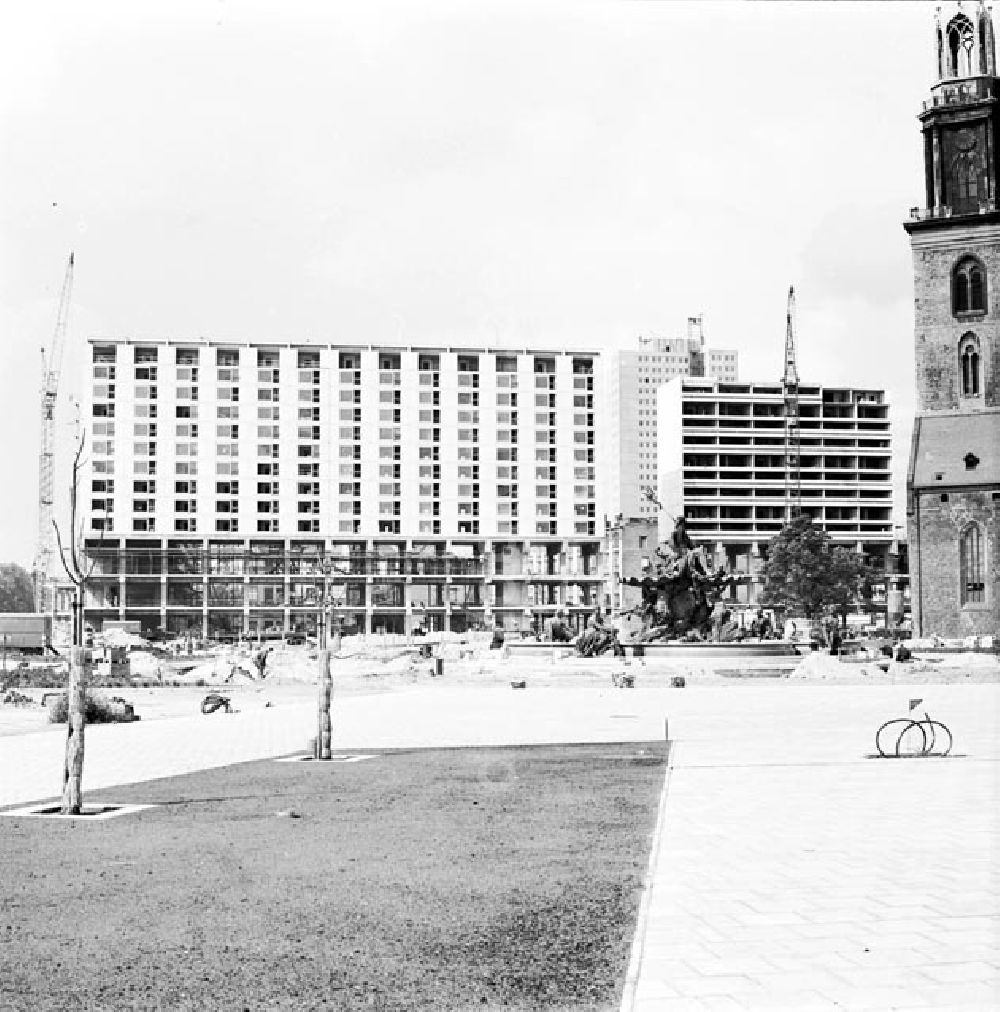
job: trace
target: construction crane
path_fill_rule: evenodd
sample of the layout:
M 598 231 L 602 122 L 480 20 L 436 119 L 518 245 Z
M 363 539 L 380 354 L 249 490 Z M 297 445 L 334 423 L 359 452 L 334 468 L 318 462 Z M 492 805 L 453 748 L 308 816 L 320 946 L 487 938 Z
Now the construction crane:
M 36 611 L 49 614 L 54 608 L 51 567 L 56 548 L 54 521 L 55 413 L 73 279 L 74 255 L 71 251 L 65 274 L 58 307 L 55 330 L 48 356 L 42 348 L 41 431 L 39 466 L 39 526 L 33 572 Z
M 787 303 L 784 374 L 782 384 L 784 408 L 785 501 L 784 506 L 784 522 L 787 525 L 801 514 L 800 433 L 799 400 L 799 382 L 796 363 L 795 336 L 795 300 L 794 287 L 789 287 Z

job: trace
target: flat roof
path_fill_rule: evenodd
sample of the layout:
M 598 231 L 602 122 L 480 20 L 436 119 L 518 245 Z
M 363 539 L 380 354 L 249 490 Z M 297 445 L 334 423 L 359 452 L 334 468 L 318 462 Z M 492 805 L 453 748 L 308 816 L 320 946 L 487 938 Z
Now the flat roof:
M 158 346 L 188 348 L 212 348 L 299 349 L 369 351 L 390 351 L 420 353 L 494 354 L 500 356 L 509 355 L 560 355 L 586 357 L 599 357 L 601 349 L 583 347 L 556 349 L 541 347 L 481 347 L 458 345 L 434 345 L 378 343 L 302 339 L 295 341 L 280 340 L 270 341 L 257 340 L 249 341 L 229 340 L 213 338 L 165 338 L 105 337 L 91 336 L 86 339 L 88 344 L 99 346 Z

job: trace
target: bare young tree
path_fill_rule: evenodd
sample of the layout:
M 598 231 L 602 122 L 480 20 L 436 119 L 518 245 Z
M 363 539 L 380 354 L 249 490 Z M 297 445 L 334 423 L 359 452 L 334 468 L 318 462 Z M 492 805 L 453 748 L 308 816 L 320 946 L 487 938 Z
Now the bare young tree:
M 67 695 L 67 739 L 64 760 L 61 811 L 64 815 L 80 815 L 82 807 L 82 780 L 84 757 L 85 699 L 85 659 L 83 629 L 83 618 L 86 584 L 96 564 L 96 557 L 87 564 L 79 549 L 84 535 L 78 527 L 79 517 L 78 502 L 79 476 L 83 463 L 84 438 L 82 432 L 78 437 L 76 450 L 73 461 L 70 488 L 69 544 L 65 546 L 58 524 L 53 520 L 60 560 L 69 580 L 74 586 L 72 637 Z
M 330 661 L 331 653 L 331 639 L 334 652 L 339 652 L 341 639 L 339 618 L 335 617 L 330 608 L 343 602 L 330 598 L 329 579 L 332 571 L 337 572 L 336 565 L 324 558 L 321 563 L 323 576 L 323 585 L 320 597 L 317 628 L 319 652 L 317 732 L 314 759 L 319 760 L 330 760 L 332 753 L 332 729 L 331 712 L 333 685 Z

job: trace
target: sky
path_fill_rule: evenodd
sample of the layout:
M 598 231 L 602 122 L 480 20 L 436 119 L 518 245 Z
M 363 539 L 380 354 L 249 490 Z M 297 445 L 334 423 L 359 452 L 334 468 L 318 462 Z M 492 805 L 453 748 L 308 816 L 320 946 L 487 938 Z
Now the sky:
M 802 382 L 885 389 L 893 409 L 896 487 L 903 484 L 914 401 L 911 254 L 902 222 L 924 196 L 918 111 L 933 82 L 932 5 L 926 3 L 496 2 L 353 3 L 154 0 L 147 2 L 8 4 L 0 16 L 0 192 L 0 560 L 30 565 L 37 535 L 40 350 L 51 343 L 68 253 L 76 259 L 58 418 L 61 446 L 72 436 L 88 337 L 634 347 L 638 336 L 680 337 L 688 315 L 703 314 L 707 344 L 739 351 L 741 379 L 775 381 L 782 373 L 787 289 L 796 286 L 798 364 Z M 67 484 L 64 452 L 57 482 Z

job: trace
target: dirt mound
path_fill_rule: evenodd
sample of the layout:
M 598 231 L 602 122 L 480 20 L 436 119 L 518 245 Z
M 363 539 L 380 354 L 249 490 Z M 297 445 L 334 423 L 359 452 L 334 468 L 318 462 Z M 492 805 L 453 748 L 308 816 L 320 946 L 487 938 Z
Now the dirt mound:
M 804 657 L 801 662 L 788 676 L 792 680 L 839 682 L 898 682 L 955 681 L 969 679 L 980 681 L 1000 681 L 1000 660 L 995 655 L 971 652 L 941 655 L 915 655 L 912 661 L 898 662 L 885 657 L 856 661 L 845 661 L 821 651 L 814 651 Z

